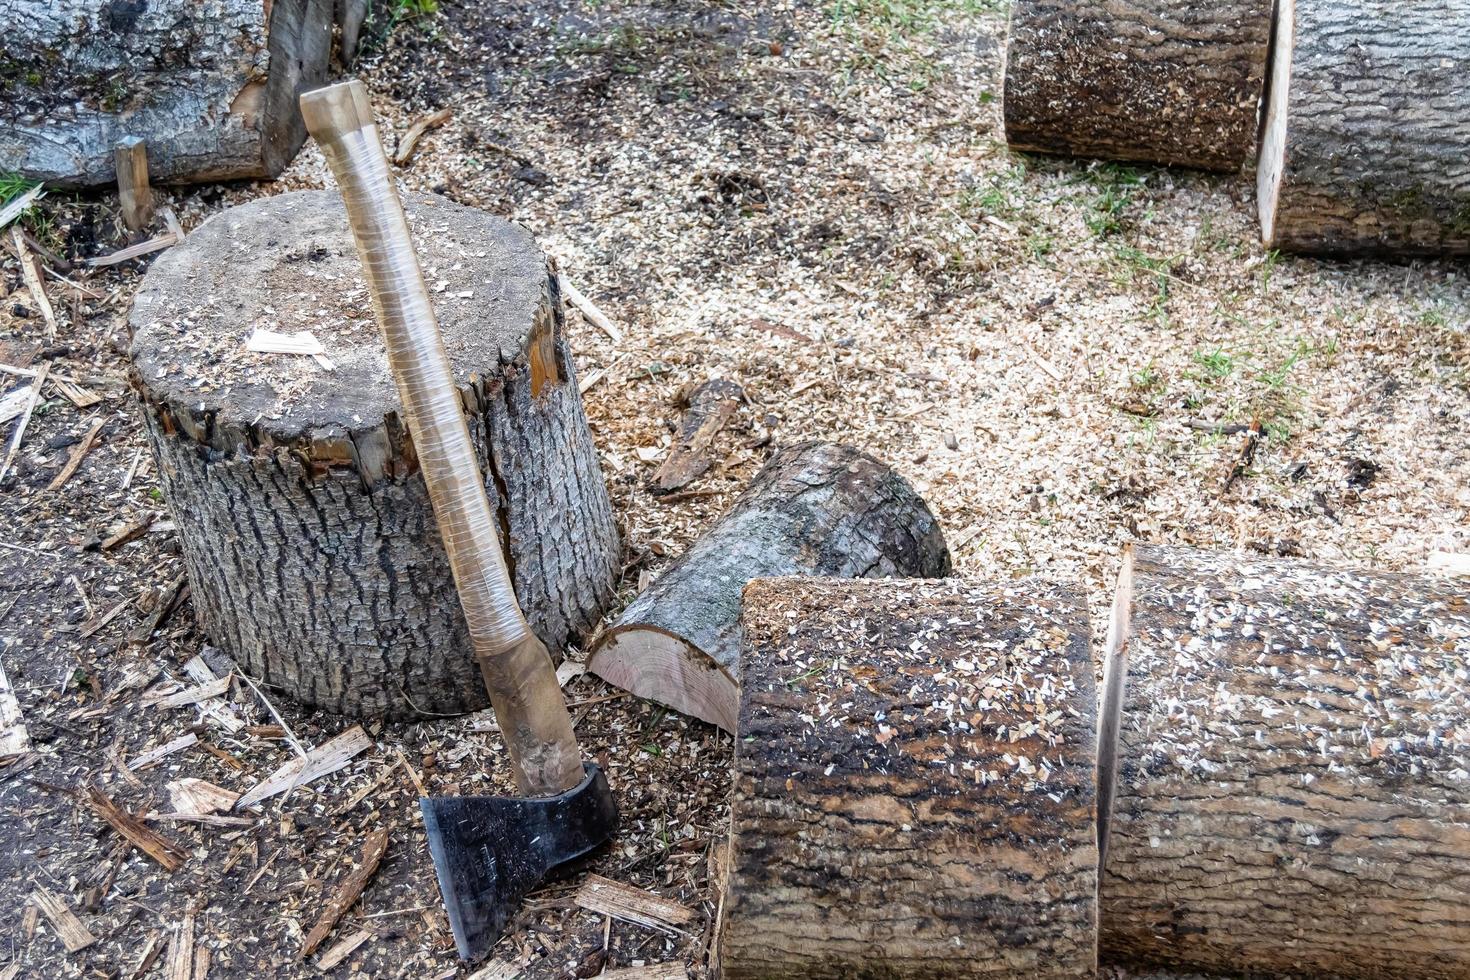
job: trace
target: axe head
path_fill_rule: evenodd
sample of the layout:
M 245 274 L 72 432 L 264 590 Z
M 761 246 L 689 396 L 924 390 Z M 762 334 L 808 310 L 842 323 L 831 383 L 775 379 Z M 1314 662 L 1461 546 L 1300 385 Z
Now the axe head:
M 561 866 L 590 853 L 610 838 L 617 827 L 617 808 L 605 776 L 595 764 L 586 763 L 586 777 L 578 786 L 555 797 L 529 799 L 486 796 L 426 797 L 419 800 L 434 866 L 461 960 L 477 960 L 492 948 L 523 897 Z

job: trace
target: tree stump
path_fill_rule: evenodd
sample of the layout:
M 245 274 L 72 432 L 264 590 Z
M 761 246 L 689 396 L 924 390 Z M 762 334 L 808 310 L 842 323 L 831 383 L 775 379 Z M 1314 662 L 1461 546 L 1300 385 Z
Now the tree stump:
M 151 178 L 160 183 L 274 177 L 290 162 L 304 141 L 305 129 L 296 103 L 299 93 L 326 80 L 332 46 L 334 0 L 220 0 L 206 4 L 185 0 L 115 3 L 98 0 L 12 0 L 10 22 L 26 26 L 7 33 L 0 68 L 0 172 L 15 172 L 61 186 L 107 185 L 115 180 L 113 148 L 121 137 L 146 139 Z
M 1095 767 L 1095 695 L 1086 603 L 1080 590 L 1032 580 L 989 585 L 929 580 L 870 582 L 790 578 L 753 581 L 744 592 L 745 646 L 721 962 L 727 978 L 1092 978 L 1096 970 L 1097 878 Z
M 1257 173 L 1259 214 L 1265 246 L 1293 251 L 1333 254 L 1376 253 L 1470 255 L 1470 22 L 1470 3 L 1460 0 L 1401 3 L 1371 0 L 1346 5 L 1328 0 L 1279 0 L 1272 73 Z
M 1285 561 L 1148 546 L 1134 549 L 1120 578 L 1106 662 L 1099 765 L 1104 871 L 1101 889 L 1102 953 L 1112 960 L 1228 974 L 1463 979 L 1470 976 L 1470 610 L 1464 583 L 1409 575 L 1344 571 Z
M 614 685 L 731 731 L 736 729 L 739 698 L 740 592 L 753 578 L 803 574 L 839 577 L 939 577 L 949 574 L 950 561 L 941 530 L 925 502 L 903 478 L 869 455 L 843 445 L 813 441 L 781 449 L 762 469 L 730 509 L 651 585 L 641 593 L 594 643 L 588 668 Z
M 132 308 L 134 376 L 204 630 L 250 674 L 311 705 L 357 715 L 398 717 L 461 712 L 487 704 L 451 575 L 406 429 L 340 199 L 336 192 L 297 192 L 255 201 L 214 216 L 152 266 Z M 576 384 L 555 278 L 528 232 L 498 218 L 433 197 L 410 195 L 404 203 L 493 503 L 498 510 L 519 601 L 538 636 L 552 651 L 593 628 L 613 594 L 621 558 L 616 529 Z M 313 333 L 331 370 L 309 356 L 249 353 L 245 345 L 255 329 Z
M 1011 149 L 1236 171 L 1249 161 L 1255 146 L 1258 108 L 1265 80 L 1273 0 L 1226 0 L 1214 4 L 1185 0 L 1143 0 L 1125 5 L 1099 0 L 1016 0 L 1011 11 L 1003 99 L 1006 134 Z

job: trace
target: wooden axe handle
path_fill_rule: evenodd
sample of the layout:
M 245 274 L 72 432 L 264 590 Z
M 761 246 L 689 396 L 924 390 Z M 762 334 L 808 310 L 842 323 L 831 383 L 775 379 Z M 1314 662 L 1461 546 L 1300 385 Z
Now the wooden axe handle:
M 355 79 L 305 93 L 299 99 L 308 130 L 317 139 L 340 188 L 412 439 L 449 560 L 476 656 L 523 793 L 536 796 L 556 795 L 579 785 L 584 777 L 581 755 L 549 655 L 529 627 L 517 601 L 499 538 L 497 517 L 488 500 L 459 395 L 364 86 Z

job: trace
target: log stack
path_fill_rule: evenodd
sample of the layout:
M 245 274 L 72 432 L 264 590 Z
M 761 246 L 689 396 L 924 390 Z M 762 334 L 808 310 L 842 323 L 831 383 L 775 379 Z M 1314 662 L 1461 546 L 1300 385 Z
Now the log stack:
M 137 3 L 96 0 L 16 0 L 8 6 L 10 22 L 0 59 L 0 172 L 20 174 L 58 186 L 83 187 L 114 182 L 113 147 L 126 136 L 146 140 L 152 180 L 156 182 L 200 182 L 277 176 L 304 142 L 305 130 L 296 101 L 300 92 L 326 80 L 333 41 L 334 0 L 208 0 L 155 0 Z M 362 4 L 348 1 L 342 13 L 354 44 Z
M 1267 72 L 1272 0 L 1226 0 L 1204 4 L 1193 0 L 1140 0 L 1126 4 L 1101 0 L 1017 0 L 1012 6 L 1004 81 L 1003 106 L 1007 139 L 1012 149 L 1233 171 L 1249 163 L 1255 147 L 1258 109 Z
M 925 502 L 903 478 L 874 458 L 848 446 L 811 441 L 785 448 L 773 456 L 726 513 L 626 608 L 593 645 L 588 668 L 616 686 L 735 732 L 737 724 L 741 631 L 740 592 L 753 578 L 803 574 L 839 577 L 941 577 L 949 573 L 950 561 L 942 532 Z
M 1470 607 L 1463 582 L 1410 575 L 1344 571 L 1305 564 L 1159 547 L 1136 547 L 1124 563 L 1107 644 L 1099 767 L 1104 870 L 1101 885 L 1101 953 L 1113 961 L 1231 974 L 1454 980 L 1470 977 Z
M 1470 255 L 1470 3 L 1465 0 L 1417 0 L 1411 3 L 1367 0 L 1344 4 L 1330 0 L 1279 0 L 1271 83 L 1257 173 L 1259 211 L 1263 240 L 1268 248 L 1331 254 Z
M 334 192 L 297 192 L 257 200 L 214 216 L 152 265 L 132 309 L 134 381 L 186 562 L 194 602 L 205 632 L 249 674 L 309 704 L 361 716 L 409 718 L 469 711 L 486 704 L 462 613 L 377 329 L 340 197 Z M 491 501 L 499 515 L 519 601 L 538 637 L 552 650 L 591 630 L 612 598 L 621 558 L 616 527 L 580 401 L 555 278 L 531 236 L 516 225 L 435 197 L 409 195 L 405 203 Z M 284 347 L 303 353 L 255 353 Z
M 757 580 L 744 589 L 745 643 L 721 963 L 726 980 L 874 977 L 941 978 L 1077 978 L 1095 975 L 1096 897 L 1095 699 L 1086 604 L 1079 590 L 1031 580 L 984 587 L 953 580 L 866 581 L 788 578 Z

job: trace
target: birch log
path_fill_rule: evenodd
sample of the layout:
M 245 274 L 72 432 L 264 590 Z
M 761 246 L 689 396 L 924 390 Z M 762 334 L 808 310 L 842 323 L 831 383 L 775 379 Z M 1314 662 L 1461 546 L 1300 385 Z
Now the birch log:
M 307 703 L 357 715 L 401 717 L 467 711 L 486 704 L 460 606 L 407 431 L 340 200 L 335 192 L 296 192 L 250 202 L 211 219 L 153 264 L 132 309 L 134 381 L 186 561 L 195 606 L 207 634 L 251 674 Z M 555 282 L 531 236 L 515 225 L 435 197 L 409 196 L 405 204 L 491 499 L 501 520 L 518 598 L 536 634 L 552 650 L 591 630 L 612 596 L 621 558 L 615 524 L 579 397 Z M 252 354 L 245 346 L 257 328 L 292 334 L 308 330 L 332 369 L 307 354 Z
M 146 139 L 151 179 L 156 183 L 212 181 L 276 176 L 291 160 L 306 138 L 296 96 L 326 79 L 333 38 L 334 0 L 152 0 L 148 2 L 104 2 L 100 0 L 13 0 L 0 55 L 0 172 L 15 172 L 59 186 L 98 186 L 115 181 L 113 147 L 124 136 Z
M 1465 0 L 1418 0 L 1406 3 L 1371 0 L 1345 4 L 1327 0 L 1279 0 L 1273 67 L 1258 169 L 1258 207 L 1266 247 L 1329 254 L 1388 253 L 1442 255 L 1470 255 L 1470 3 Z
M 1032 580 L 986 585 L 927 580 L 868 582 L 790 578 L 757 580 L 745 589 L 743 673 L 721 961 L 726 979 L 889 977 L 1042 980 L 1096 975 L 1096 896 L 1095 697 L 1086 602 L 1080 590 Z
M 1012 6 L 1005 69 L 1003 103 L 1007 139 L 1013 149 L 1234 171 L 1250 161 L 1255 146 L 1258 110 L 1266 76 L 1273 0 L 1224 0 L 1202 4 L 1193 0 L 1140 0 L 1126 4 L 1102 0 L 1017 0 Z
M 1470 977 L 1470 610 L 1463 583 L 1410 575 L 1337 570 L 1299 563 L 1149 546 L 1134 549 L 1121 574 L 1105 669 L 1100 768 L 1104 862 L 1101 901 L 1103 955 L 1114 961 L 1232 974 L 1455 980 Z
M 853 447 L 812 441 L 785 448 L 772 457 L 728 511 L 626 609 L 594 644 L 588 668 L 613 684 L 734 732 L 739 707 L 740 591 L 752 578 L 804 574 L 840 577 L 940 577 L 949 573 L 950 561 L 941 530 L 923 499 L 895 471 Z

